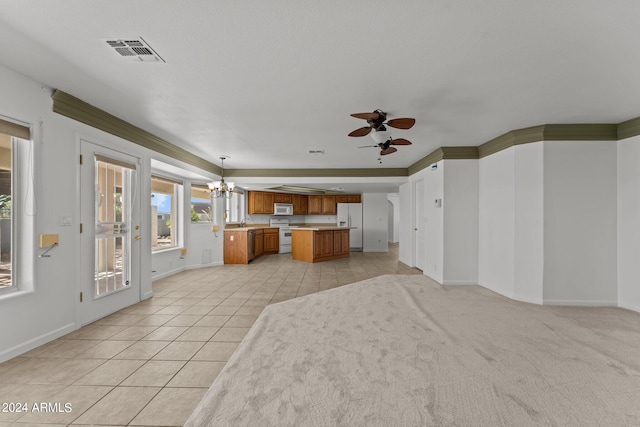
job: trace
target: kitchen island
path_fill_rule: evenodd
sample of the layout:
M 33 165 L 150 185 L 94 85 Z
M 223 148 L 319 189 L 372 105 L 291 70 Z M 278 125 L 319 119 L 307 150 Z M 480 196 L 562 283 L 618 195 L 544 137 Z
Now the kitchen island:
M 301 227 L 292 229 L 292 259 L 312 263 L 332 260 L 350 257 L 350 243 L 349 239 L 350 235 L 350 227 L 322 226 L 315 227 Z

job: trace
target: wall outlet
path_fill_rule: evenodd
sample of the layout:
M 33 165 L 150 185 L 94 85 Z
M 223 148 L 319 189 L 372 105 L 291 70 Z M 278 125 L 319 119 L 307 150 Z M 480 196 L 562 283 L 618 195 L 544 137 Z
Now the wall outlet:
M 59 235 L 57 234 L 40 234 L 39 237 L 39 247 L 42 248 L 47 248 L 59 244 Z

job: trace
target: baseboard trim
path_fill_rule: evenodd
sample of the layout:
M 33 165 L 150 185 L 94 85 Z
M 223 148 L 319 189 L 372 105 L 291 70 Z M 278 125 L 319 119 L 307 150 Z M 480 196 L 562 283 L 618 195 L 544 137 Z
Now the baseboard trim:
M 500 289 L 491 287 L 480 283 L 478 283 L 478 285 L 488 290 L 493 292 L 510 299 L 514 300 L 514 296 L 513 293 L 507 293 L 504 291 Z
M 597 300 L 553 300 L 545 299 L 543 301 L 543 305 L 558 306 L 573 306 L 596 307 L 619 307 L 617 301 Z
M 156 276 L 151 276 L 151 281 L 163 279 L 166 277 L 172 276 L 176 274 L 180 273 L 186 270 L 186 267 L 180 267 L 175 269 L 167 271 Z
M 4 362 L 27 352 L 76 330 L 76 323 L 70 323 L 52 331 L 48 332 L 30 340 L 24 342 L 6 350 L 0 352 L 0 363 Z
M 640 314 L 640 305 L 632 304 L 620 303 L 617 305 L 621 308 L 627 309 L 632 311 L 639 312 Z
M 477 285 L 477 281 L 461 280 L 444 280 L 442 285 L 460 286 Z
M 220 266 L 224 265 L 224 261 L 217 261 L 210 264 L 199 264 L 187 266 L 183 266 L 152 277 L 152 281 L 159 280 L 176 274 L 184 271 L 203 268 L 209 267 Z
M 188 270 L 193 270 L 203 268 L 218 266 L 220 266 L 224 265 L 224 261 L 216 261 L 218 262 L 213 262 L 209 264 L 201 264 L 186 266 L 185 269 Z
M 522 302 L 529 303 L 539 305 L 543 305 L 543 299 L 541 298 L 537 298 L 519 295 L 515 295 L 514 294 L 513 299 Z

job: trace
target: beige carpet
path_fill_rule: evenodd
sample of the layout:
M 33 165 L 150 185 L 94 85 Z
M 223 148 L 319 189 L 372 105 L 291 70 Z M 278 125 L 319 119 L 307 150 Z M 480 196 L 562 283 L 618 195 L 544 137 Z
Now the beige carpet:
M 266 307 L 186 424 L 192 426 L 426 426 L 640 426 L 640 314 L 614 308 L 545 307 L 515 302 L 477 286 L 441 287 L 423 276 L 387 275 Z

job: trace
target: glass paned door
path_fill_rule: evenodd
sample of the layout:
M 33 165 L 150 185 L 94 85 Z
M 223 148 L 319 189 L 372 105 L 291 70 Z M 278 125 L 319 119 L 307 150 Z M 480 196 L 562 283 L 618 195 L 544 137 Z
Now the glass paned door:
M 95 155 L 95 177 L 96 189 L 95 212 L 95 257 L 94 264 L 95 296 L 100 297 L 130 286 L 130 260 L 132 218 L 131 213 L 132 198 L 131 185 L 135 171 L 135 165 L 128 165 L 103 156 Z
M 138 158 L 100 146 L 84 140 L 81 141 L 80 192 L 81 217 L 80 252 L 81 287 L 78 302 L 78 324 L 84 325 L 140 301 L 140 255 L 141 251 L 140 208 L 140 181 L 137 168 Z

